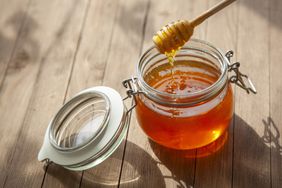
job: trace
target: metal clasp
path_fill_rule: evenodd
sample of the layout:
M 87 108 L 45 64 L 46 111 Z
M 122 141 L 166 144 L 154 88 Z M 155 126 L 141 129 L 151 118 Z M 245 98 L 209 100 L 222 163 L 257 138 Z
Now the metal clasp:
M 137 84 L 137 79 L 136 77 L 132 77 L 132 78 L 124 80 L 122 83 L 125 88 L 127 89 L 126 94 L 127 92 L 127 96 L 123 99 L 126 100 L 128 98 L 130 98 L 136 94 L 138 93 Z
M 145 93 L 142 91 L 138 90 L 137 82 L 137 78 L 136 77 L 132 77 L 132 78 L 124 80 L 122 83 L 125 88 L 127 89 L 126 94 L 127 92 L 127 96 L 124 98 L 123 99 L 124 101 L 129 98 L 133 98 L 132 101 L 131 107 L 127 110 L 127 114 L 128 113 L 133 110 L 136 106 L 137 104 L 135 96 L 136 95 L 140 93 Z
M 236 75 L 232 75 L 229 80 L 230 82 L 235 84 L 245 90 L 248 94 L 251 92 L 255 94 L 257 93 L 257 91 L 255 87 L 252 82 L 247 75 L 243 74 L 239 71 L 240 63 L 238 62 L 234 62 L 236 63 L 231 64 L 231 57 L 233 57 L 233 51 L 229 51 L 224 55 L 227 57 L 228 61 L 228 70 L 229 72 L 233 71 L 235 74 Z

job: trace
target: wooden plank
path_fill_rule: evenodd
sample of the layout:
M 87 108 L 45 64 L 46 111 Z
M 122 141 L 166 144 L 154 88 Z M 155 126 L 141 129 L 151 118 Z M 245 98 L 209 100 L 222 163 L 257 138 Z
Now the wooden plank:
M 78 50 L 68 89 L 66 95 L 66 99 L 69 99 L 78 92 L 83 89 L 97 85 L 101 85 L 104 75 L 108 52 L 111 40 L 112 30 L 114 25 L 116 12 L 118 7 L 118 1 L 102 0 L 97 1 L 93 1 L 90 3 L 81 39 L 80 47 Z M 98 184 L 94 185 L 99 186 L 99 181 L 93 178 L 92 174 L 98 174 L 102 172 L 105 172 L 104 169 L 95 168 L 83 173 L 85 177 L 82 179 L 81 173 L 70 172 L 64 169 L 57 167 L 48 172 L 45 179 L 44 187 L 74 187 L 74 185 L 64 182 L 66 174 L 70 174 L 74 178 L 76 183 L 75 186 L 82 186 L 84 187 L 93 186 L 94 182 Z M 118 180 L 118 175 L 115 181 L 115 184 Z M 52 175 L 54 171 L 55 176 Z M 118 172 L 115 174 L 119 174 L 119 170 Z M 114 164 L 112 169 L 115 167 Z M 99 177 L 98 175 L 94 177 Z
M 37 155 L 41 146 L 46 129 L 51 118 L 62 104 L 64 98 L 72 64 L 83 21 L 84 13 L 87 5 L 87 1 L 52 0 L 50 1 L 36 1 L 32 2 L 28 11 L 28 17 L 23 29 L 15 54 L 9 66 L 7 76 L 4 83 L 3 92 L 0 99 L 1 101 L 1 118 L 7 126 L 1 126 L 1 166 L 5 164 L 6 174 L 2 171 L 1 175 L 5 176 L 5 187 L 40 187 L 44 176 L 43 164 L 37 161 Z M 70 185 L 75 185 L 75 178 L 67 178 L 63 180 Z M 55 187 L 59 183 L 54 182 Z
M 1 27 L 0 36 L 0 92 L 1 90 L 1 86 L 3 82 L 3 80 L 6 74 L 7 67 L 16 45 L 19 34 L 21 32 L 24 21 L 26 18 L 26 8 L 27 10 L 29 0 L 13 0 L 9 1 L 4 0 L 0 1 L 0 29 Z
M 228 139 L 223 147 L 217 152 L 215 147 L 215 152 L 209 156 L 205 157 L 197 158 L 196 167 L 195 183 L 195 187 L 207 187 L 211 188 L 213 187 L 217 188 L 221 187 L 226 188 L 232 186 L 232 168 L 233 134 L 233 122 L 231 122 L 228 132 Z M 237 29 L 236 27 L 237 23 L 237 5 L 238 4 L 234 3 L 220 12 L 215 15 L 208 20 L 207 32 L 207 36 L 206 40 L 222 50 L 224 52 L 231 49 L 236 53 Z M 209 6 L 216 4 L 219 0 L 209 0 Z M 219 143 L 216 144 L 220 145 Z
M 104 77 L 105 68 L 107 63 L 112 36 L 114 26 L 119 3 L 118 1 L 102 0 L 96 1 L 91 1 L 84 29 L 82 36 L 80 47 L 78 51 L 74 66 L 73 71 L 67 93 L 67 99 L 74 95 L 78 92 L 82 90 L 93 86 L 102 85 Z
M 89 6 L 89 9 L 82 35 L 80 46 L 78 50 L 68 89 L 65 97 L 68 99 L 76 93 L 83 89 L 97 85 L 102 85 L 107 60 L 112 36 L 112 32 L 118 7 L 118 1 L 102 0 L 97 1 L 92 1 Z M 109 159 L 104 163 L 93 169 L 83 172 L 84 177 L 80 185 L 83 187 L 103 185 L 103 181 L 117 185 L 120 168 L 120 165 L 116 165 L 115 160 Z M 82 177 L 77 173 L 73 173 L 58 167 L 53 167 L 46 176 L 45 185 L 47 187 L 54 187 L 54 182 L 56 182 L 56 186 L 67 187 L 71 185 L 65 182 L 64 182 L 66 174 L 70 174 L 74 178 L 76 182 L 80 182 Z M 104 174 L 109 173 L 107 176 Z M 113 161 L 113 164 L 110 162 Z
M 193 186 L 194 178 L 194 157 L 192 152 L 192 158 L 184 158 L 182 152 L 176 152 L 162 147 L 149 141 L 137 123 L 134 113 L 132 119 L 129 131 L 125 154 L 124 163 L 122 170 L 121 181 L 120 187 L 188 187 Z M 145 37 L 143 51 L 144 51 L 149 47 L 153 45 L 152 40 L 153 34 L 163 26 L 169 22 L 181 19 L 191 19 L 196 15 L 207 9 L 207 2 L 199 1 L 189 1 L 185 0 L 181 1 L 175 1 L 163 0 L 161 1 L 151 1 L 146 23 Z M 199 38 L 204 38 L 205 36 L 206 23 L 196 29 L 194 37 Z M 131 178 L 131 182 L 127 180 Z
M 121 84 L 124 79 L 130 78 L 130 76 L 134 74 L 135 62 L 137 62 L 140 49 L 142 45 L 142 32 L 147 6 L 147 1 L 139 0 L 134 1 L 128 0 L 121 0 L 118 6 L 119 6 L 114 27 L 110 49 L 99 56 L 104 58 L 108 56 L 108 59 L 104 59 L 101 63 L 108 63 L 100 65 L 106 65 L 105 74 L 102 84 L 113 88 L 120 92 L 122 96 L 125 96 L 125 90 Z M 101 164 L 93 169 L 84 172 L 83 180 L 81 186 L 82 187 L 115 187 L 118 185 L 124 150 L 124 142 L 113 155 Z M 130 181 L 130 179 L 121 179 L 122 182 L 126 181 Z M 99 76 L 99 68 L 96 75 Z M 93 82 L 97 85 L 102 83 Z M 92 61 L 96 60 L 94 55 Z
M 238 39 L 238 59 L 241 63 L 241 70 L 250 76 L 257 88 L 258 92 L 257 96 L 251 95 L 247 95 L 243 90 L 239 89 L 236 90 L 235 122 L 234 137 L 233 187 L 265 187 L 263 188 L 270 187 L 270 149 L 264 142 L 262 138 L 264 134 L 264 126 L 262 120 L 268 117 L 269 113 L 269 26 L 268 22 L 269 16 L 269 1 L 259 0 L 256 1 L 247 0 L 239 2 Z
M 282 34 L 282 24 L 281 20 L 282 14 L 282 2 L 279 0 L 271 0 L 270 3 L 270 48 L 270 85 L 269 83 L 270 91 L 270 115 L 269 119 L 265 117 L 264 121 L 265 131 L 265 138 L 264 136 L 266 142 L 271 142 L 271 182 L 273 188 L 277 188 L 281 187 L 282 183 L 282 160 L 281 156 L 282 152 L 282 140 L 281 136 L 282 130 L 282 101 L 281 103 L 282 95 L 282 88 L 281 73 L 282 67 L 281 63 L 282 55 L 281 56 L 282 48 L 281 44 L 282 42 L 281 36 Z M 269 136 L 271 137 L 269 141 Z

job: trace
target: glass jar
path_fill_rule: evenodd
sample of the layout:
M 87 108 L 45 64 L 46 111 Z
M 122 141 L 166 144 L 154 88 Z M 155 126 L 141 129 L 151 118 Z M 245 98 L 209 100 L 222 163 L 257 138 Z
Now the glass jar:
M 174 66 L 170 66 L 165 55 L 161 54 L 153 47 L 144 53 L 139 62 L 137 70 L 137 82 L 139 93 L 136 97 L 136 114 L 138 122 L 148 137 L 154 141 L 164 146 L 175 149 L 192 149 L 204 146 L 214 141 L 222 135 L 227 129 L 233 115 L 233 108 L 234 104 L 232 88 L 228 78 L 228 58 L 216 48 L 210 44 L 203 41 L 194 39 L 188 42 L 185 46 L 180 49 L 175 58 Z M 168 78 L 173 76 L 177 78 L 172 78 L 175 83 L 169 83 Z M 173 86 L 175 92 L 171 91 Z M 169 72 L 173 69 L 173 73 Z
M 158 52 L 155 48 L 151 48 L 143 54 L 137 67 L 137 77 L 126 80 L 122 83 L 127 89 L 127 97 L 122 98 L 120 94 L 112 88 L 101 86 L 89 88 L 80 92 L 62 106 L 50 122 L 45 134 L 44 141 L 38 155 L 38 161 L 53 162 L 70 170 L 80 171 L 91 168 L 102 162 L 112 154 L 120 144 L 125 136 L 129 125 L 130 113 L 135 107 L 138 122 L 149 138 L 162 145 L 176 149 L 190 149 L 204 146 L 214 141 L 222 135 L 226 130 L 233 114 L 233 95 L 230 83 L 234 83 L 249 92 L 256 92 L 254 87 L 246 75 L 239 72 L 239 62 L 230 64 L 231 51 L 225 55 L 216 48 L 206 42 L 193 39 L 176 54 L 173 68 L 168 62 L 166 57 Z M 133 98 L 133 106 L 126 108 L 124 101 L 129 98 Z M 228 73 L 233 70 L 235 74 L 228 78 Z M 172 78 L 169 83 L 167 78 Z

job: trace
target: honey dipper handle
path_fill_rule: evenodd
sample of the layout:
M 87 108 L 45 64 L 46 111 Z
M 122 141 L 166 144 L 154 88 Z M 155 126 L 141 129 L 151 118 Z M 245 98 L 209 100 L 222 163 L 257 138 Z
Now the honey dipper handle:
M 235 1 L 237 0 L 225 0 L 221 2 L 216 5 L 205 12 L 190 22 L 190 24 L 194 27 L 200 24 L 206 19 L 216 13 L 224 8 Z

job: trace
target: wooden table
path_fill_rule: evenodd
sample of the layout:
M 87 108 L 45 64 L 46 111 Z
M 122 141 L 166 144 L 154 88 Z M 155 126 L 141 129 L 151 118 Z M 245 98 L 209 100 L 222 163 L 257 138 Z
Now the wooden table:
M 282 63 L 282 0 L 240 0 L 212 18 L 196 29 L 194 37 L 203 39 L 226 51 L 230 49 L 235 51 L 235 60 L 241 61 L 241 70 L 251 77 L 258 90 L 258 95 L 248 95 L 240 88 L 234 87 L 236 105 L 234 119 L 229 131 L 226 143 L 220 150 L 207 157 L 198 158 L 196 150 L 194 157 L 186 158 L 180 154 L 163 148 L 149 141 L 138 125 L 133 114 L 127 138 L 112 156 L 94 169 L 83 172 L 72 172 L 53 164 L 44 169 L 43 164 L 37 161 L 37 154 L 42 144 L 44 135 L 50 119 L 66 100 L 82 89 L 98 85 L 111 86 L 125 96 L 121 81 L 135 74 L 135 67 L 141 52 L 152 45 L 151 36 L 162 26 L 171 21 L 183 18 L 191 19 L 220 0 L 70 0 L 0 0 L 0 186 L 5 187 L 118 187 L 208 187 L 242 187 L 253 188 L 282 187 L 282 151 L 280 133 L 282 129 L 282 83 L 281 79 Z

